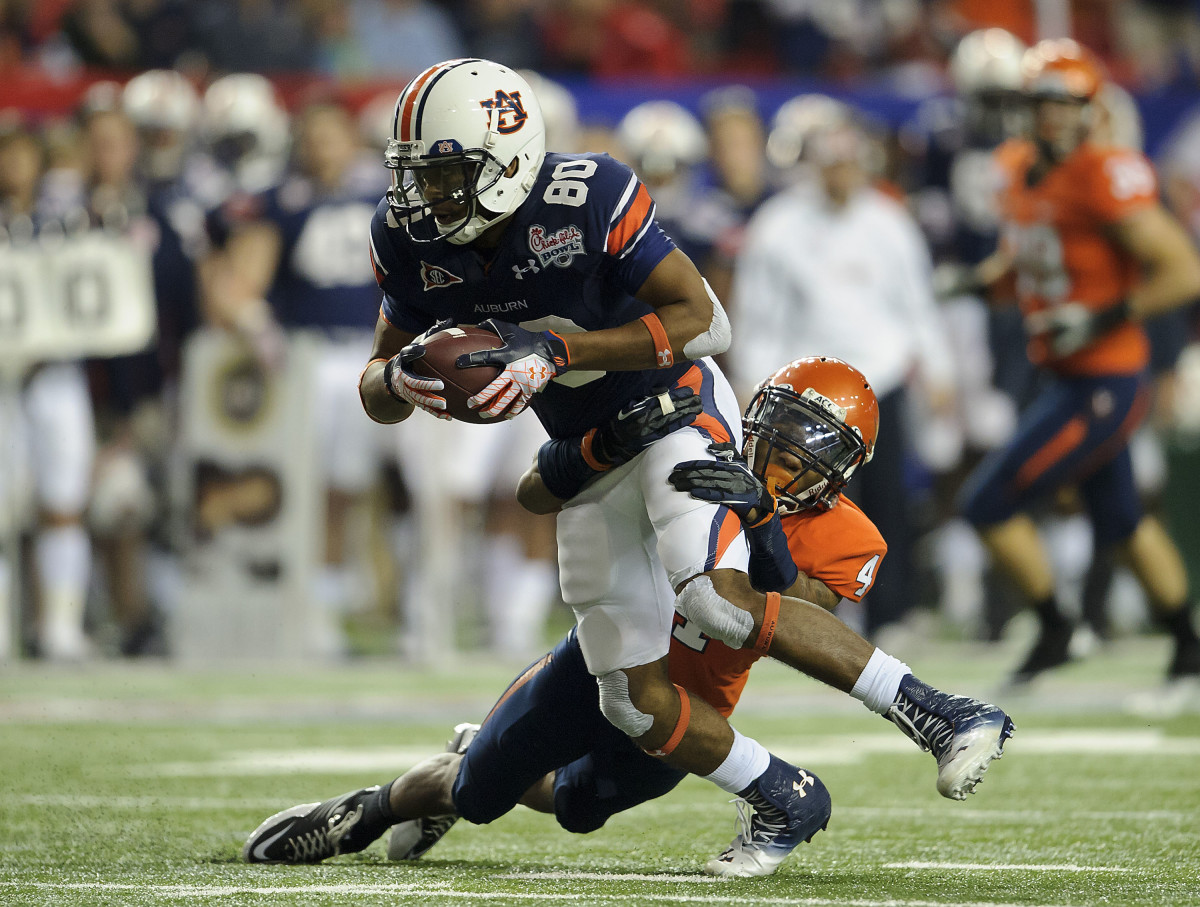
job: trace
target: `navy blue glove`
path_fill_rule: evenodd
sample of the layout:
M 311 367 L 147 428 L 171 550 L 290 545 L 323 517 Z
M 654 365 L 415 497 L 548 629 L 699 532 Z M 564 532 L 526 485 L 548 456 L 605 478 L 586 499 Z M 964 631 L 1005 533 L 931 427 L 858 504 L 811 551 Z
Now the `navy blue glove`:
M 750 549 L 748 572 L 752 586 L 761 591 L 785 591 L 791 587 L 799 574 L 780 521 L 776 516 L 774 499 L 730 444 L 713 444 L 708 449 L 719 457 L 718 461 L 700 460 L 678 463 L 668 478 L 674 487 L 699 499 L 721 504 L 733 511 L 744 524 Z
M 565 340 L 553 331 L 531 332 L 517 325 L 494 319 L 487 319 L 478 326 L 496 334 L 506 342 L 502 347 L 462 354 L 456 360 L 457 367 L 462 368 L 489 365 L 502 368 L 501 373 L 481 391 L 468 399 L 468 405 L 492 417 L 513 418 L 525 409 L 534 394 L 540 392 L 551 379 L 569 369 L 570 357 Z
M 702 400 L 690 388 L 676 387 L 663 394 L 649 396 L 626 407 L 601 428 L 591 430 L 582 438 L 554 439 L 543 444 L 538 453 L 539 474 L 551 493 L 563 500 L 573 497 L 584 484 L 600 472 L 627 462 L 653 443 L 678 429 L 691 424 L 702 411 Z M 664 406 L 664 395 L 670 405 Z
M 677 490 L 683 491 L 698 499 L 724 505 L 736 513 L 746 526 L 755 526 L 771 516 L 775 510 L 774 499 L 730 444 L 713 444 L 708 449 L 721 459 L 687 461 L 678 463 L 667 479 Z
M 588 433 L 591 437 L 590 444 L 592 456 L 603 466 L 616 466 L 627 462 L 649 446 L 677 429 L 693 423 L 703 408 L 701 398 L 689 387 L 674 387 L 667 392 L 665 402 L 662 394 L 650 396 L 625 407 L 605 425 Z

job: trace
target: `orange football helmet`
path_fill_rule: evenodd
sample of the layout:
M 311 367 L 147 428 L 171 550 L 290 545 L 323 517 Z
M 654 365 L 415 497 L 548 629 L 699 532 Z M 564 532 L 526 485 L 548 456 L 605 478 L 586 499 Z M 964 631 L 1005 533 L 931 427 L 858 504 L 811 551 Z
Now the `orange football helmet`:
M 1107 79 L 1103 65 L 1093 53 L 1072 39 L 1045 39 L 1027 50 L 1022 59 L 1022 90 L 1029 97 L 1068 99 L 1086 102 L 1092 101 Z
M 862 373 L 844 361 L 830 357 L 808 357 L 789 362 L 759 385 L 745 413 L 746 458 L 753 471 L 777 500 L 781 513 L 806 508 L 828 509 L 859 466 L 872 458 L 879 427 L 879 405 L 874 391 Z

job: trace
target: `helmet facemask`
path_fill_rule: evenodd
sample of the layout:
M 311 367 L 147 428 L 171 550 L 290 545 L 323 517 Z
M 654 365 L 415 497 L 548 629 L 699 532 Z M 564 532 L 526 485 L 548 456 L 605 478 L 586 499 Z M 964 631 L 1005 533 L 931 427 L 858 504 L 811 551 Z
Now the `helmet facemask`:
M 388 202 L 415 242 L 430 242 L 444 239 L 460 243 L 470 242 L 497 219 L 497 215 L 481 206 L 479 197 L 494 186 L 505 174 L 506 167 L 489 152 L 481 148 L 463 150 L 453 141 L 440 141 L 434 153 L 426 155 L 423 142 L 401 142 L 391 139 L 385 152 L 385 164 L 392 172 L 392 187 L 388 194 Z
M 769 384 L 757 392 L 747 411 L 745 423 L 747 460 L 756 475 L 776 500 L 781 513 L 813 508 L 826 510 L 832 507 L 838 495 L 866 455 L 866 447 L 861 437 L 829 410 L 837 406 L 809 389 L 802 394 Z

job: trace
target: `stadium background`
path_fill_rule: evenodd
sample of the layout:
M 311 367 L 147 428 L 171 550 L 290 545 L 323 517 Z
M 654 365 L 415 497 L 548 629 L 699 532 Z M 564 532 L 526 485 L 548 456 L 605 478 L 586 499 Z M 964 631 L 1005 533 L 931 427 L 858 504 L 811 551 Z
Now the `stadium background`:
M 631 108 L 650 100 L 674 100 L 700 118 L 717 91 L 747 85 L 767 126 L 782 103 L 800 94 L 823 93 L 847 102 L 861 114 L 887 153 L 880 171 L 916 208 L 923 189 L 910 147 L 914 125 L 930 99 L 953 95 L 947 64 L 960 37 L 976 28 L 1001 25 L 1028 42 L 1048 34 L 1072 34 L 1098 52 L 1136 101 L 1147 153 L 1197 185 L 1190 115 L 1196 113 L 1200 28 L 1195 4 L 1140 2 L 886 2 L 759 2 L 755 0 L 663 0 L 655 3 L 582 0 L 552 5 L 530 0 L 304 2 L 128 0 L 5 3 L 0 22 L 0 104 L 8 123 L 70 144 L 75 114 L 105 83 L 120 86 L 147 69 L 175 69 L 199 91 L 225 73 L 258 72 L 269 76 L 283 105 L 293 114 L 315 100 L 333 100 L 357 113 L 395 92 L 423 66 L 460 54 L 482 55 L 540 72 L 567 89 L 591 138 L 615 128 Z M 370 616 L 352 629 L 348 651 L 378 653 L 398 648 L 411 657 L 490 643 L 485 602 L 459 602 L 458 628 L 425 630 L 417 641 L 392 642 L 405 623 L 430 618 L 404 613 L 402 565 L 378 569 Z M 1174 410 L 1156 424 L 1172 466 L 1157 493 L 1181 514 L 1197 496 L 1190 474 L 1188 394 L 1182 393 Z M 190 515 L 169 480 L 159 489 L 169 529 L 161 543 L 168 557 L 185 557 L 177 529 Z M 918 549 L 925 582 L 914 601 L 927 608 L 938 606 L 936 551 Z M 103 579 L 94 580 L 88 615 L 92 630 L 112 620 L 104 611 Z M 375 524 L 371 554 L 360 554 L 359 566 L 371 570 L 400 541 L 381 540 Z M 1176 519 L 1174 527 L 1195 569 L 1200 543 L 1190 521 Z M 25 654 L 38 652 L 30 639 L 30 590 L 20 590 Z M 951 635 L 1000 634 L 1003 615 L 989 628 L 974 623 L 950 629 Z M 420 527 L 416 529 L 449 539 L 479 526 Z M 934 479 L 919 464 L 911 478 L 917 491 L 928 491 Z M 1135 603 L 1124 628 L 1136 631 L 1143 623 Z M 170 600 L 151 603 L 170 618 L 180 606 Z M 936 513 L 922 521 L 923 538 L 938 526 Z M 188 141 L 203 143 L 199 113 Z M 200 651 L 220 651 L 229 641 L 219 637 Z M 33 531 L 28 511 L 18 519 L 21 532 Z M 176 634 L 204 633 L 201 619 Z M 942 632 L 937 621 L 918 625 L 919 632 Z M 112 635 L 96 654 L 112 654 Z M 27 585 L 33 565 L 21 560 Z M 563 626 L 563 614 L 555 611 L 552 627 Z M 1193 225 L 1195 211 L 1177 211 Z M 1194 321 L 1182 326 L 1191 338 Z

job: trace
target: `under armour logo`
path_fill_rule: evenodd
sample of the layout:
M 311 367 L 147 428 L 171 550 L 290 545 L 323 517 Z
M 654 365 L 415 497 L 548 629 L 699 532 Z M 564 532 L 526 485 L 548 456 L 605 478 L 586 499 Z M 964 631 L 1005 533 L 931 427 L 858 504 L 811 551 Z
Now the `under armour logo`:
M 807 793 L 804 788 L 807 787 L 815 787 L 815 778 L 802 769 L 799 770 L 800 780 L 792 782 L 793 791 L 801 797 L 806 797 Z
M 517 265 L 511 265 L 516 279 L 522 280 L 524 273 L 529 272 L 537 274 L 541 269 L 533 259 L 527 259 L 529 266 L 524 268 L 520 267 Z
M 549 376 L 549 369 L 544 365 L 538 365 L 530 364 L 527 369 L 527 376 L 531 382 L 539 379 L 545 381 Z
M 660 368 L 664 368 L 673 364 L 673 358 L 669 350 L 659 350 L 657 353 L 657 357 Z

